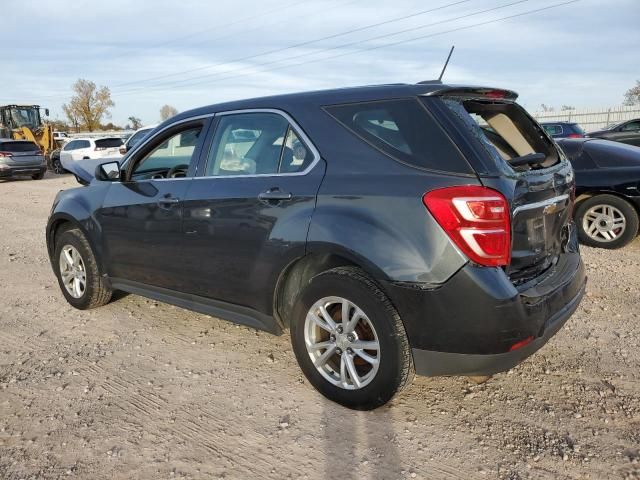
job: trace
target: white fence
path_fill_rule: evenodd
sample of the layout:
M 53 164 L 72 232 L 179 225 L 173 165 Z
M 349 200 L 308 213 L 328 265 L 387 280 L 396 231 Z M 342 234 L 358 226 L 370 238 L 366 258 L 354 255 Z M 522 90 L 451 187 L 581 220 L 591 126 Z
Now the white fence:
M 565 121 L 576 122 L 587 132 L 598 130 L 614 124 L 640 117 L 640 106 L 617 106 L 608 108 L 579 109 L 562 111 L 533 112 L 533 116 L 538 122 Z

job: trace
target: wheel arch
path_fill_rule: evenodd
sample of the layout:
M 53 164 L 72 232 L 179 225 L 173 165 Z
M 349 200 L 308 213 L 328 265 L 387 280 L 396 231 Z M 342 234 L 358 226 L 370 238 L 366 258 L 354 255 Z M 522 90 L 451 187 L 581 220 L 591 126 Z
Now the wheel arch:
M 336 267 L 345 266 L 352 266 L 360 268 L 373 280 L 381 276 L 386 277 L 381 270 L 362 259 L 346 251 L 317 251 L 296 259 L 288 264 L 281 272 L 276 283 L 273 298 L 273 309 L 274 317 L 283 328 L 288 328 L 290 324 L 289 314 L 301 289 L 316 275 Z

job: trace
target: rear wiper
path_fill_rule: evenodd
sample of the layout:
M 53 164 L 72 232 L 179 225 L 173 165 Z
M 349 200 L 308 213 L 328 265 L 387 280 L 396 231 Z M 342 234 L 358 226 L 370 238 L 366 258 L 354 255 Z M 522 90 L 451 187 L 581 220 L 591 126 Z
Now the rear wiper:
M 543 153 L 532 153 L 522 156 L 516 157 L 510 160 L 509 159 L 509 164 L 516 167 L 526 165 L 541 165 L 545 160 L 547 156 Z

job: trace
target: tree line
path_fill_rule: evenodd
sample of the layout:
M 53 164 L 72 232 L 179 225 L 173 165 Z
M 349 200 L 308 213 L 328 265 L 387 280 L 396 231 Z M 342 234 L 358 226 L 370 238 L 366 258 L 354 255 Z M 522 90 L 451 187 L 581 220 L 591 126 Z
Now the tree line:
M 118 126 L 111 122 L 103 123 L 103 119 L 111 119 L 110 109 L 116 105 L 111 97 L 110 89 L 105 86 L 98 87 L 94 82 L 83 79 L 79 79 L 71 86 L 74 93 L 68 103 L 63 104 L 62 109 L 68 122 L 57 120 L 52 122 L 57 129 L 64 130 L 86 131 L 132 129 L 137 130 L 143 126 L 141 119 L 134 115 L 128 117 L 129 123 L 124 126 Z M 165 103 L 159 110 L 160 122 L 177 115 L 178 110 L 174 107 Z
M 94 82 L 79 78 L 72 87 L 74 93 L 69 102 L 62 105 L 68 124 L 58 121 L 53 122 L 57 129 L 69 129 L 93 131 L 98 130 L 137 129 L 143 126 L 140 118 L 133 115 L 128 117 L 129 123 L 123 127 L 116 126 L 111 122 L 106 124 L 102 123 L 103 118 L 111 118 L 110 109 L 116 106 L 112 99 L 110 89 L 105 86 L 98 87 Z M 624 93 L 623 105 L 640 105 L 640 80 L 636 80 L 636 84 Z M 159 112 L 161 122 L 177 114 L 178 110 L 173 106 L 165 104 L 161 107 Z M 542 111 L 554 111 L 553 107 L 541 104 Z M 571 110 L 576 107 L 568 105 L 562 105 L 561 110 Z

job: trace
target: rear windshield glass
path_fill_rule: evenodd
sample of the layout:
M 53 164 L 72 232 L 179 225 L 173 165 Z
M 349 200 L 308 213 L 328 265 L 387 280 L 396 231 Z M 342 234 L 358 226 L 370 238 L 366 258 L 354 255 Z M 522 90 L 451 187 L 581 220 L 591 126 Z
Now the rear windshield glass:
M 401 99 L 395 100 L 370 102 L 326 107 L 326 110 L 336 119 L 359 137 L 391 157 L 412 166 L 433 170 L 468 174 L 473 171 L 450 140 L 417 99 Z
M 0 144 L 0 151 L 19 153 L 22 152 L 28 152 L 39 151 L 39 147 L 32 142 L 4 142 Z
M 478 139 L 488 152 L 492 156 L 497 160 L 502 159 L 508 163 L 513 160 L 531 154 L 542 153 L 546 157 L 539 166 L 546 167 L 554 165 L 559 161 L 558 151 L 543 133 L 541 128 L 530 118 L 520 106 L 514 103 L 507 103 L 490 100 L 450 98 L 443 98 L 443 102 L 461 121 L 474 137 Z M 530 165 L 523 165 L 520 169 L 530 169 Z
M 618 142 L 614 142 L 598 140 L 592 140 L 585 142 L 584 148 L 597 165 L 604 168 L 609 167 L 636 167 L 640 166 L 640 148 L 630 145 Z
M 112 148 L 121 146 L 123 143 L 122 139 L 118 138 L 107 138 L 105 139 L 99 139 L 95 140 L 96 146 L 96 147 L 101 148 Z
M 585 133 L 581 126 L 579 124 L 573 123 L 571 126 L 574 132 L 580 134 L 580 135 L 584 135 Z

